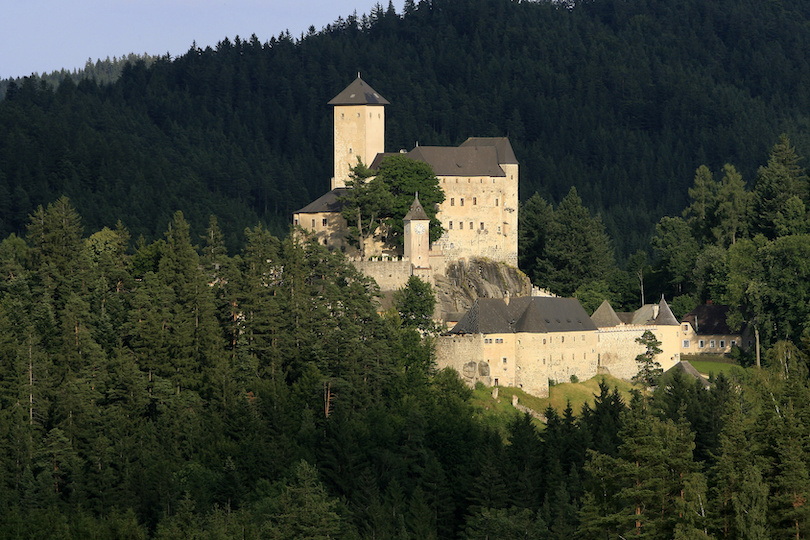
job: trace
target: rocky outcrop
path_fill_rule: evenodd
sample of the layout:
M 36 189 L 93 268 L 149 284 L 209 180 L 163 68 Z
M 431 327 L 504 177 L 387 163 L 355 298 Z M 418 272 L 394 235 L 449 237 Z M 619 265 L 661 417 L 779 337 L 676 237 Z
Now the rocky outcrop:
M 437 301 L 437 311 L 440 311 L 444 321 L 458 320 L 458 314 L 462 314 L 469 310 L 477 298 L 498 298 L 528 296 L 532 295 L 532 284 L 528 277 L 518 269 L 499 262 L 483 258 L 478 258 L 467 261 L 456 261 L 448 264 L 444 276 L 434 276 Z

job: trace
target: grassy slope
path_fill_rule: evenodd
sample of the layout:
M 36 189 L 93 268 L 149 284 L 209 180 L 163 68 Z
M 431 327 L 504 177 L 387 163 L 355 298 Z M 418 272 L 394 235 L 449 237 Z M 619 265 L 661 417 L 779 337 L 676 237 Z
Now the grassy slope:
M 605 380 L 611 390 L 616 386 L 625 400 L 629 400 L 632 383 L 612 377 L 600 375 L 584 382 L 558 384 L 550 388 L 550 394 L 548 398 L 540 398 L 528 394 L 517 388 L 505 387 L 499 387 L 498 400 L 492 398 L 492 388 L 479 385 L 474 391 L 472 401 L 481 420 L 491 427 L 505 434 L 506 425 L 513 419 L 516 414 L 522 414 L 512 406 L 512 395 L 518 395 L 519 403 L 541 414 L 550 406 L 561 414 L 565 409 L 569 400 L 575 414 L 578 415 L 586 402 L 592 405 L 594 396 L 599 393 L 599 382 Z M 543 424 L 537 420 L 536 425 L 542 429 Z

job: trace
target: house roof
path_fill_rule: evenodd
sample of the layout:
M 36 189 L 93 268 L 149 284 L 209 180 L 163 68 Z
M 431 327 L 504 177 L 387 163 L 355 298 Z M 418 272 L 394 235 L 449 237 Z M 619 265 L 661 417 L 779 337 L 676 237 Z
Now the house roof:
M 503 164 L 519 164 L 513 150 L 510 142 L 507 137 L 471 137 L 459 146 L 462 147 L 474 146 L 476 147 L 491 146 L 495 148 L 498 156 L 498 163 Z
M 327 103 L 330 105 L 386 105 L 390 103 L 379 94 L 358 76 L 354 81 L 335 97 Z
M 499 164 L 496 146 L 468 146 L 454 147 L 418 146 L 406 154 L 409 158 L 428 163 L 432 168 L 436 176 L 487 176 L 504 177 L 505 173 Z
M 703 335 L 728 335 L 737 334 L 740 332 L 732 332 L 728 326 L 726 320 L 728 310 L 728 306 L 713 304 L 706 304 L 698 306 L 684 316 L 680 321 L 689 323 L 695 331 L 696 334 Z
M 454 334 L 531 333 L 539 333 L 596 330 L 596 326 L 576 299 L 553 297 L 521 297 L 511 299 L 508 305 L 504 299 L 491 299 L 479 298 L 473 306 L 450 332 Z
M 427 215 L 420 202 L 418 199 L 418 194 L 416 194 L 413 203 L 412 203 L 408 212 L 404 217 L 404 221 L 421 220 L 428 220 L 430 219 Z
M 347 195 L 349 188 L 336 188 L 328 192 L 306 206 L 294 212 L 294 214 L 305 213 L 341 212 L 343 208 L 343 202 L 340 198 Z
M 595 323 L 597 327 L 601 328 L 617 326 L 623 323 L 608 301 L 604 300 L 594 313 L 591 316 L 591 320 Z

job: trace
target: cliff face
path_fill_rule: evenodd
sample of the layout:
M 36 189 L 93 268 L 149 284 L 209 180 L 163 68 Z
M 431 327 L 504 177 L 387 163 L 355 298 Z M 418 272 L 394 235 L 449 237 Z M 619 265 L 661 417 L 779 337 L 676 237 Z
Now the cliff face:
M 532 292 L 532 285 L 528 277 L 516 268 L 487 259 L 482 258 L 453 262 L 448 265 L 444 276 L 434 276 L 437 301 L 437 311 L 440 311 L 443 321 L 458 320 L 459 316 L 471 308 L 477 298 L 498 298 L 524 296 L 530 296 Z

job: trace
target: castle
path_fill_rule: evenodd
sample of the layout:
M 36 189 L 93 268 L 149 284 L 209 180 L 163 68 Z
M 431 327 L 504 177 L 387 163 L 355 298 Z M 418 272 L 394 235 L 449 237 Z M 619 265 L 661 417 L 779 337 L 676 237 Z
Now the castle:
M 445 233 L 432 245 L 428 238 L 429 219 L 417 196 L 404 218 L 404 247 L 400 253 L 374 240 L 359 250 L 347 243 L 347 223 L 340 213 L 352 167 L 359 159 L 373 170 L 389 155 L 384 148 L 385 106 L 390 103 L 359 77 L 328 103 L 334 107 L 334 171 L 329 192 L 293 214 L 294 225 L 307 229 L 320 243 L 344 252 L 359 270 L 375 279 L 383 292 L 402 288 L 413 274 L 433 284 L 458 262 L 488 259 L 516 268 L 517 264 L 519 166 L 508 138 L 470 138 L 457 147 L 416 146 L 413 150 L 396 153 L 430 164 L 446 197 L 436 211 Z M 584 380 L 602 372 L 629 379 L 639 372 L 635 357 L 645 350 L 635 339 L 650 329 L 662 344 L 657 360 L 665 370 L 675 365 L 695 335 L 692 325 L 679 323 L 662 297 L 658 304 L 643 306 L 634 313 L 616 313 L 606 301 L 590 318 L 576 299 L 530 296 L 510 298 L 507 293 L 505 298 L 478 298 L 450 330 L 436 340 L 437 367 L 453 367 L 468 384 L 515 386 L 537 396 L 548 396 L 549 381 L 565 382 L 574 377 Z
M 508 138 L 470 138 L 457 147 L 418 146 L 408 152 L 386 153 L 384 146 L 386 100 L 359 77 L 328 103 L 333 106 L 334 136 L 334 174 L 331 180 L 331 190 L 292 215 L 294 224 L 309 230 L 323 244 L 345 252 L 361 271 L 375 278 L 382 290 L 394 290 L 403 286 L 412 274 L 432 282 L 435 275 L 444 275 L 447 262 L 482 257 L 517 266 L 518 193 L 519 166 Z M 341 197 L 347 193 L 346 183 L 350 177 L 351 169 L 359 160 L 375 169 L 386 156 L 401 155 L 430 164 L 445 195 L 445 201 L 439 205 L 437 216 L 445 232 L 432 246 L 426 239 L 427 217 L 417 199 L 405 218 L 404 251 L 397 253 L 378 243 L 365 246 L 366 260 L 357 260 L 359 251 L 348 244 L 346 237 L 347 223 L 341 215 Z

